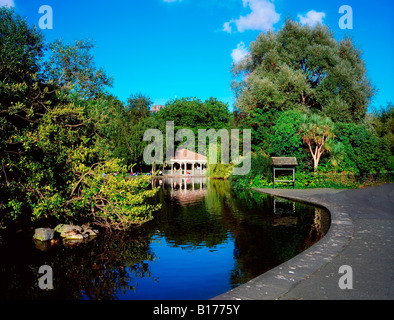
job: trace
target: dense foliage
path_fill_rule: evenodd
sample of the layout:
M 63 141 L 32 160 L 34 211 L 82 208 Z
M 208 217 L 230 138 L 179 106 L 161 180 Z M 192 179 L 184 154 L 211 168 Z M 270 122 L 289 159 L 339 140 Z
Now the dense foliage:
M 299 162 L 296 187 L 352 187 L 362 184 L 363 177 L 370 173 L 385 173 L 393 170 L 393 108 L 390 104 L 385 108 L 373 113 L 367 112 L 375 90 L 368 78 L 361 51 L 355 47 L 351 39 L 336 40 L 333 34 L 327 27 L 319 25 L 313 27 L 288 20 L 280 31 L 260 34 L 250 46 L 250 54 L 233 67 L 234 80 L 232 84 L 237 99 L 235 105 L 236 109 L 234 121 L 237 125 L 252 129 L 252 148 L 255 153 L 252 157 L 252 173 L 244 177 L 233 177 L 234 187 L 240 189 L 246 186 L 272 186 L 272 175 L 270 166 L 265 165 L 271 156 L 287 156 L 296 157 Z M 392 180 L 392 175 L 386 174 L 382 181 Z M 265 158 L 261 159 L 263 153 Z
M 303 26 L 288 19 L 284 26 L 277 33 L 271 32 L 260 34 L 250 47 L 250 55 L 233 68 L 234 74 L 237 78 L 233 84 L 238 97 L 236 104 L 241 111 L 250 112 L 260 109 L 288 110 L 298 106 L 304 110 L 320 111 L 334 120 L 359 121 L 364 118 L 374 89 L 368 80 L 365 67 L 359 50 L 354 47 L 351 39 L 345 39 L 339 42 L 334 38 L 333 34 L 327 27 L 319 25 L 313 28 L 307 25 Z
M 1 161 L 0 182 L 0 224 L 5 227 L 12 222 L 47 221 L 92 222 L 107 228 L 124 229 L 150 219 L 152 212 L 158 207 L 145 204 L 145 199 L 152 196 L 156 190 L 147 190 L 149 182 L 145 178 L 129 180 L 124 179 L 128 169 L 124 160 L 118 160 L 116 156 L 121 155 L 120 146 L 125 140 L 121 124 L 124 106 L 104 90 L 113 82 L 102 69 L 96 69 L 91 51 L 91 42 L 77 41 L 72 45 L 57 41 L 48 45 L 37 28 L 31 27 L 11 9 L 2 7 L 0 11 L 0 157 Z
M 153 169 L 144 163 L 143 154 L 148 142 L 142 140 L 147 129 L 159 129 L 165 135 L 167 121 L 173 121 L 175 133 L 180 129 L 191 129 L 197 139 L 199 129 L 252 129 L 252 148 L 251 171 L 245 176 L 231 176 L 234 164 L 216 164 L 209 167 L 209 176 L 216 178 L 231 178 L 235 189 L 241 190 L 253 186 L 272 186 L 270 158 L 274 156 L 295 156 L 299 162 L 296 187 L 354 187 L 360 185 L 360 176 L 375 180 L 373 174 L 392 171 L 394 167 L 394 113 L 392 104 L 373 113 L 367 111 L 375 90 L 368 79 L 361 51 L 355 47 L 351 39 L 336 40 L 332 32 L 325 26 L 310 27 L 288 20 L 280 31 L 260 34 L 250 47 L 250 54 L 233 68 L 234 80 L 232 84 L 236 98 L 235 111 L 230 113 L 228 105 L 212 97 L 204 101 L 197 98 L 180 98 L 169 101 L 163 109 L 155 114 L 151 112 L 152 100 L 142 93 L 131 94 L 126 104 L 106 91 L 113 81 L 102 69 L 96 67 L 92 54 L 93 42 L 80 40 L 70 45 L 60 40 L 48 44 L 38 29 L 30 26 L 11 9 L 2 7 L 0 14 L 0 226 L 33 221 L 89 221 L 110 229 L 125 229 L 149 220 L 158 206 L 147 205 L 146 199 L 152 197 L 157 190 L 149 188 L 149 178 L 130 179 L 129 174 Z M 185 141 L 175 141 L 175 147 Z
M 175 130 L 185 128 L 191 128 L 196 136 L 199 129 L 216 129 L 227 128 L 230 120 L 230 114 L 228 110 L 228 106 L 215 98 L 208 99 L 204 102 L 196 98 L 180 98 L 169 101 L 165 108 L 160 111 L 159 116 L 167 121 L 174 121 Z

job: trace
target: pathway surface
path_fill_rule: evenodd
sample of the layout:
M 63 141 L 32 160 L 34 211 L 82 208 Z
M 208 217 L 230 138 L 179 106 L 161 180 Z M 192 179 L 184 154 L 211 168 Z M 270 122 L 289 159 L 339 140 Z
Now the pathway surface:
M 331 300 L 394 300 L 394 183 L 356 190 L 310 189 L 304 190 L 254 189 L 257 191 L 281 197 L 310 203 L 324 207 L 330 211 L 331 217 L 331 226 L 326 236 L 317 243 L 299 255 L 241 286 L 212 299 L 215 300 L 261 300 L 284 299 Z M 352 273 L 352 289 L 341 289 L 338 283 L 351 276 L 348 268 L 343 274 L 339 272 L 341 266 L 350 266 Z M 350 281 L 344 283 L 350 285 Z

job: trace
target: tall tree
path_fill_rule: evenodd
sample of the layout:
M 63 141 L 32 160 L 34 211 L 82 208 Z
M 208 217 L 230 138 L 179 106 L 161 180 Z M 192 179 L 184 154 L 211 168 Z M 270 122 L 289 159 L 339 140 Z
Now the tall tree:
M 157 207 L 146 204 L 144 200 L 154 194 L 156 190 L 144 190 L 150 185 L 148 180 L 126 180 L 122 174 L 127 172 L 127 167 L 109 153 L 110 148 L 102 148 L 101 142 L 116 135 L 116 126 L 112 111 L 123 112 L 122 104 L 105 94 L 105 89 L 110 83 L 110 79 L 102 70 L 95 67 L 90 45 L 80 41 L 71 46 L 57 42 L 50 46 L 50 56 L 45 64 L 42 59 L 46 45 L 40 33 L 12 10 L 7 8 L 0 8 L 0 49 L 2 53 L 0 60 L 0 128 L 0 227 L 10 225 L 13 221 L 28 222 L 46 219 L 51 222 L 55 220 L 68 221 L 89 220 L 108 228 L 124 228 L 150 220 L 152 211 Z M 121 173 L 103 180 L 103 173 Z M 110 122 L 106 131 L 104 121 Z
M 122 113 L 121 126 L 119 129 L 118 148 L 119 154 L 118 156 L 126 160 L 129 165 L 138 163 L 141 171 L 143 149 L 141 151 L 141 146 L 143 143 L 143 132 L 141 135 L 141 127 L 146 128 L 145 124 L 152 116 L 150 108 L 153 103 L 150 97 L 141 93 L 136 94 L 131 94 L 127 101 Z
M 228 105 L 212 97 L 204 101 L 197 98 L 188 98 L 174 99 L 167 103 L 165 108 L 161 110 L 155 115 L 166 121 L 174 121 L 175 131 L 176 132 L 181 129 L 190 129 L 193 133 L 195 138 L 194 143 L 195 152 L 199 145 L 198 138 L 198 129 L 211 129 L 218 130 L 228 128 L 229 126 L 231 115 L 228 109 Z M 183 143 L 191 142 L 192 141 L 187 141 L 185 136 L 184 140 L 175 143 L 175 150 L 182 142 L 183 146 L 191 148 Z M 197 150 L 202 153 L 205 151 Z
M 382 108 L 375 111 L 372 117 L 372 124 L 375 129 L 377 134 L 379 137 L 387 139 L 389 145 L 391 149 L 392 158 L 394 158 L 394 106 L 390 101 L 386 108 Z
M 141 120 L 149 116 L 150 116 L 150 108 L 153 103 L 150 97 L 147 96 L 141 93 L 136 93 L 138 94 L 133 94 L 128 98 L 127 103 L 125 107 L 125 112 L 129 122 L 133 124 L 137 123 Z
M 113 79 L 106 74 L 102 68 L 98 69 L 95 65 L 93 56 L 91 51 L 94 47 L 93 41 L 87 40 L 76 40 L 73 45 L 65 43 L 61 40 L 57 40 L 48 45 L 50 53 L 49 59 L 45 63 L 44 73 L 47 81 L 54 84 L 66 92 L 76 94 L 85 99 L 92 98 L 103 92 L 105 88 L 112 85 Z
M 175 129 L 188 128 L 192 129 L 197 135 L 198 129 L 216 129 L 227 128 L 231 117 L 228 108 L 227 104 L 224 103 L 215 98 L 212 97 L 204 101 L 196 98 L 180 98 L 172 100 L 165 105 L 167 106 L 158 113 L 165 121 L 174 121 Z
M 29 27 L 26 21 L 16 14 L 14 9 L 4 7 L 0 9 L 0 158 L 1 162 L 0 179 L 0 213 L 0 225 L 10 217 L 14 218 L 18 215 L 12 212 L 22 212 L 27 201 L 17 201 L 28 194 L 28 185 L 21 183 L 30 177 L 24 169 L 30 165 L 25 156 L 25 147 L 29 147 L 25 133 L 36 128 L 41 116 L 46 110 L 45 104 L 40 103 L 40 91 L 43 86 L 39 86 L 41 66 L 40 62 L 44 54 L 45 45 L 42 34 L 39 29 Z M 32 149 L 32 156 L 39 156 Z
M 364 62 L 361 57 L 362 52 L 355 47 L 351 39 L 347 38 L 338 42 L 331 31 L 327 27 L 320 25 L 313 27 L 307 25 L 303 26 L 288 19 L 282 29 L 277 32 L 261 33 L 250 46 L 250 54 L 239 63 L 233 66 L 233 72 L 235 79 L 232 84 L 237 97 L 236 106 L 241 111 L 254 114 L 257 109 L 270 110 L 286 110 L 298 107 L 304 110 L 320 111 L 324 115 L 330 117 L 334 121 L 359 121 L 364 118 L 371 99 L 374 93 L 374 88 L 368 79 Z

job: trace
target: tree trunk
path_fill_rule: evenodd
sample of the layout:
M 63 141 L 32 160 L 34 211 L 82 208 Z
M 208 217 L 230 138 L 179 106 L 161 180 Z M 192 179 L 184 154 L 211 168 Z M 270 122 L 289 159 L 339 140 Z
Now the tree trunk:
M 314 162 L 314 174 L 317 174 L 318 164 L 319 160 L 314 156 L 313 158 Z
M 314 151 L 313 152 L 311 144 L 308 144 L 309 148 L 310 151 L 313 158 L 314 166 L 314 174 L 317 174 L 318 165 L 320 160 L 320 158 L 323 152 L 322 151 L 322 146 L 316 146 Z
M 314 158 L 314 172 L 316 175 L 317 171 L 319 162 L 322 154 L 323 154 L 324 150 L 322 150 L 322 146 L 318 146 L 315 154 L 316 156 Z

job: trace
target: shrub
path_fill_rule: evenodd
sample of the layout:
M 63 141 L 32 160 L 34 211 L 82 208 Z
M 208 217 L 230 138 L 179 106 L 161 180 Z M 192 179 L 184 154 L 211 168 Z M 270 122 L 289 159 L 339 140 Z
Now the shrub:
M 119 164 L 119 160 L 115 159 L 88 168 L 83 166 L 78 174 L 80 178 L 74 185 L 72 192 L 73 198 L 67 203 L 79 211 L 89 211 L 94 224 L 107 229 L 116 230 L 125 230 L 132 226 L 139 225 L 152 219 L 152 212 L 160 208 L 160 204 L 153 205 L 146 203 L 146 199 L 154 196 L 159 188 L 149 188 L 151 181 L 150 177 L 145 176 L 125 178 L 125 173 L 127 173 L 127 167 Z

